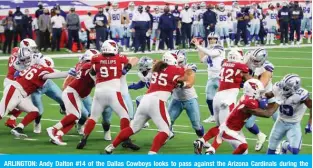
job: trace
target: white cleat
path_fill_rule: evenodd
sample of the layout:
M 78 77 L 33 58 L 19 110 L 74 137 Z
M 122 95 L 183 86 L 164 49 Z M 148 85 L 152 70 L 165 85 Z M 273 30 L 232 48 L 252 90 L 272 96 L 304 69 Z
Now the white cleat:
M 80 135 L 84 135 L 84 126 L 80 125 L 81 124 L 76 124 L 76 129 L 78 134 Z
M 112 139 L 110 130 L 106 131 L 104 131 L 104 140 L 107 141 L 111 141 Z
M 115 148 L 114 148 L 113 144 L 111 144 L 107 146 L 104 150 L 106 154 L 111 154 Z
M 260 132 L 257 136 L 257 140 L 255 148 L 255 151 L 260 151 L 262 148 L 264 144 L 264 142 L 265 142 L 267 137 L 264 133 Z
M 48 134 L 48 135 L 52 141 L 59 141 L 57 137 L 55 135 L 57 131 L 56 129 L 52 127 L 48 127 L 46 130 Z
M 36 124 L 35 122 L 34 124 L 34 128 L 33 132 L 37 134 L 40 134 L 41 132 L 41 123 Z
M 205 151 L 206 156 L 207 155 L 214 155 L 215 153 L 215 149 L 213 147 L 211 147 L 209 148 Z
M 297 44 L 298 48 L 300 45 L 300 41 L 298 41 Z
M 146 122 L 143 127 L 144 128 L 149 128 L 150 125 L 149 122 Z
M 294 41 L 292 41 L 290 45 L 293 46 L 295 45 Z
M 158 153 L 151 151 L 150 152 L 149 150 L 148 155 L 156 155 Z
M 279 46 L 284 46 L 283 42 L 282 44 L 281 42 Z
M 66 146 L 67 144 L 68 143 L 64 142 L 63 143 L 62 136 L 55 136 L 55 139 L 50 139 L 50 142 L 56 145 L 61 146 Z
M 276 149 L 275 154 L 279 155 L 280 153 L 281 155 L 282 146 L 280 142 Z
M 215 121 L 215 120 L 214 116 L 210 116 L 210 117 L 202 121 L 205 123 L 214 123 Z

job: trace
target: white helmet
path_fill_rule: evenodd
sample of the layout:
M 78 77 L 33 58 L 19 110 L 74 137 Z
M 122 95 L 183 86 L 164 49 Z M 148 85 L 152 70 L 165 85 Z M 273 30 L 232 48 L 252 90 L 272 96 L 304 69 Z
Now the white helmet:
M 79 57 L 79 61 L 90 61 L 91 60 L 93 56 L 100 54 L 100 52 L 98 50 L 94 49 L 88 49 L 84 54 Z
M 227 56 L 227 60 L 230 62 L 235 62 L 244 64 L 245 62 L 245 60 L 243 54 L 242 49 L 236 48 L 234 48 L 230 50 Z
M 40 65 L 41 64 L 43 66 L 52 68 L 53 70 L 54 66 L 54 62 L 52 58 L 45 56 L 41 59 Z
M 24 39 L 20 42 L 20 46 L 21 48 L 25 47 L 30 49 L 31 50 L 33 51 L 31 52 L 37 53 L 38 51 L 37 45 L 35 41 L 31 39 L 27 38 L 25 39 Z
M 205 2 L 201 2 L 200 5 L 201 8 L 204 9 L 206 8 L 206 3 Z
M 247 54 L 250 54 L 246 56 L 249 56 L 248 63 L 248 65 L 250 69 L 254 69 L 260 67 L 264 64 L 267 59 L 268 55 L 267 51 L 263 48 L 258 48 L 254 50 L 251 52 Z
M 33 53 L 31 49 L 26 47 L 23 47 L 19 49 L 18 52 L 17 60 L 22 64 L 26 66 L 30 66 L 31 65 Z
M 128 7 L 130 8 L 134 8 L 135 7 L 135 3 L 133 2 L 129 2 Z
M 225 4 L 223 3 L 222 3 L 218 4 L 218 6 L 219 10 L 224 11 L 225 7 Z
M 145 56 L 144 56 L 140 58 L 138 62 L 138 71 L 142 72 L 147 71 L 151 69 L 152 69 L 153 63 L 153 59 L 149 57 Z
M 155 12 L 159 12 L 159 6 L 155 6 L 154 9 Z
M 282 92 L 284 96 L 288 97 L 295 93 L 299 88 L 300 90 L 301 84 L 301 78 L 296 74 L 287 74 L 279 83 L 279 87 L 284 91 Z
M 119 50 L 118 52 L 118 45 L 115 41 L 111 40 L 107 40 L 105 41 L 104 41 L 101 47 L 101 53 L 104 54 L 114 54 L 114 55 L 118 54 Z
M 210 39 L 216 39 L 217 40 L 216 43 L 217 45 L 219 38 L 219 37 L 216 33 L 212 32 L 208 35 L 207 39 L 209 43 L 210 44 L 209 40 L 210 42 Z
M 177 64 L 180 66 L 185 66 L 187 63 L 187 59 L 186 52 L 183 50 L 175 50 L 171 51 L 171 52 L 177 55 Z
M 175 65 L 179 64 L 177 62 L 177 56 L 176 54 L 171 52 L 172 51 L 168 51 L 164 53 L 162 58 L 162 62 L 163 61 L 169 65 Z
M 197 4 L 195 3 L 192 4 L 192 9 L 197 9 Z
M 255 99 L 260 99 L 262 95 L 264 92 L 264 87 L 262 83 L 257 79 L 253 79 L 253 78 L 248 80 L 244 83 L 243 90 L 244 95 L 252 97 Z
M 118 2 L 114 2 L 113 1 L 112 6 L 114 10 L 118 9 Z

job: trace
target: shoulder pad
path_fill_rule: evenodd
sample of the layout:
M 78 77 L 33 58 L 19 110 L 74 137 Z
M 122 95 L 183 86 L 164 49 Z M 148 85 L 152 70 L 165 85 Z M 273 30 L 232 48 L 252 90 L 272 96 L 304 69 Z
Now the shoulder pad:
M 304 101 L 305 100 L 310 96 L 309 92 L 305 89 L 303 88 L 301 88 L 297 90 L 296 94 L 300 96 L 300 101 Z
M 267 61 L 265 61 L 265 63 L 263 65 L 264 69 L 270 72 L 273 72 L 274 70 L 274 66 L 271 62 Z
M 218 49 L 224 51 L 224 47 L 218 44 L 214 46 L 213 45 L 213 49 Z
M 194 71 L 195 73 L 197 70 L 197 65 L 195 64 L 187 64 L 186 67 L 186 69 L 190 69 Z

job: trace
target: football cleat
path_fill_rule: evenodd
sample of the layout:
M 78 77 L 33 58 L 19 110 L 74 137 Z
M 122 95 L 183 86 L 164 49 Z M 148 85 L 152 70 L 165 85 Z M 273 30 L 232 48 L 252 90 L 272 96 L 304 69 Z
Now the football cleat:
M 144 128 L 149 128 L 150 125 L 149 122 L 146 122 L 143 127 Z
M 141 148 L 140 147 L 132 143 L 130 139 L 128 139 L 122 143 L 122 147 L 131 149 L 135 151 L 137 151 Z
M 261 132 L 256 136 L 258 137 L 255 148 L 255 151 L 260 151 L 262 149 L 263 145 L 266 140 L 267 136 L 263 133 Z
M 53 127 L 48 127 L 46 130 L 48 134 L 48 135 L 50 138 L 51 139 L 54 141 L 58 141 L 56 135 L 57 131 L 58 130 Z
M 111 133 L 109 129 L 108 131 L 104 131 L 104 140 L 107 141 L 111 141 L 112 140 L 111 135 Z
M 15 127 L 15 128 L 11 130 L 11 135 L 12 133 L 15 137 L 20 138 L 27 138 L 28 136 L 24 133 L 22 128 L 18 127 Z
M 63 143 L 62 136 L 56 136 L 55 139 L 56 140 L 50 139 L 50 142 L 56 145 L 62 146 L 66 146 L 68 144 L 64 142 Z
M 38 124 L 34 123 L 34 128 L 33 132 L 37 134 L 40 134 L 41 132 L 41 125 L 39 122 Z
M 281 151 L 278 153 L 283 154 L 287 154 L 287 150 L 288 150 L 285 144 L 287 141 L 285 140 L 284 139 L 281 143 Z
M 280 142 L 276 149 L 275 154 L 278 154 L 276 155 L 281 154 L 282 146 Z
M 111 144 L 107 146 L 104 150 L 106 154 L 112 154 L 113 150 L 115 149 L 113 145 L 114 144 Z
M 80 141 L 76 148 L 79 149 L 83 149 L 86 145 L 88 136 L 86 136 L 84 135 L 82 139 Z
M 13 129 L 14 128 L 16 127 L 16 120 L 13 120 L 9 118 L 6 122 L 5 125 L 6 126 Z
M 195 154 L 202 154 L 202 151 L 204 143 L 203 142 L 199 140 L 195 140 L 193 143 L 194 147 L 194 150 Z
M 77 123 L 75 126 L 78 134 L 80 135 L 84 135 L 84 126 Z
M 202 121 L 205 123 L 214 123 L 215 121 L 215 120 L 214 116 L 210 116 L 210 117 Z
M 211 147 L 209 148 L 205 151 L 206 156 L 207 155 L 214 155 L 215 153 L 215 149 L 213 147 Z

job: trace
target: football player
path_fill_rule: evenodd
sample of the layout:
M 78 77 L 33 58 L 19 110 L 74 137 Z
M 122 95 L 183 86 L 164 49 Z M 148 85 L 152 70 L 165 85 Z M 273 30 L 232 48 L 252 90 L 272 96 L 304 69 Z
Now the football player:
M 212 146 L 207 149 L 206 154 L 214 154 L 218 147 L 225 141 L 231 144 L 235 149 L 232 154 L 248 154 L 248 145 L 242 131 L 241 131 L 244 126 L 246 120 L 252 115 L 254 115 L 267 118 L 271 116 L 276 111 L 279 106 L 278 104 L 267 105 L 266 99 L 262 99 L 261 97 L 264 93 L 264 89 L 263 85 L 259 80 L 255 79 L 248 79 L 244 84 L 243 89 L 244 95 L 240 99 L 238 103 L 224 123 L 219 127 L 219 133 L 215 138 L 213 142 Z
M 27 48 L 20 48 L 18 52 L 18 57 L 16 63 L 16 67 L 22 67 L 21 69 L 17 68 L 15 69 L 19 71 L 19 75 L 16 79 L 16 81 L 6 86 L 3 93 L 3 96 L 0 103 L 0 119 L 7 115 L 9 111 L 11 111 L 15 108 L 17 108 L 27 113 L 28 113 L 21 122 L 14 128 L 11 131 L 12 134 L 17 137 L 24 138 L 28 136 L 24 133 L 23 129 L 39 115 L 38 108 L 32 103 L 30 95 L 34 92 L 39 88 L 43 86 L 46 80 L 51 78 L 63 78 L 67 76 L 67 72 L 56 72 L 45 64 L 46 65 L 35 64 L 31 66 L 32 54 L 33 54 L 31 50 Z
M 179 117 L 183 110 L 186 110 L 186 112 L 188 116 L 194 130 L 195 130 L 196 134 L 198 137 L 202 137 L 204 133 L 204 129 L 200 122 L 200 113 L 199 106 L 197 98 L 198 98 L 195 88 L 193 86 L 189 88 L 175 88 L 173 91 L 172 95 L 171 100 L 168 106 L 168 110 L 170 117 L 171 121 L 171 125 L 174 125 L 174 123 L 178 117 Z M 187 57 L 185 51 L 181 50 L 178 50 L 174 51 L 169 51 L 164 54 L 175 54 L 175 57 L 177 57 L 177 65 L 186 69 L 190 69 L 193 71 L 189 71 L 190 81 L 194 83 L 195 77 L 195 73 L 198 67 L 194 64 L 187 64 Z
M 209 46 L 206 48 L 200 45 L 200 41 L 194 38 L 192 41 L 195 45 L 197 47 L 198 51 L 199 58 L 201 62 L 206 64 L 208 68 L 207 67 L 208 73 L 208 79 L 206 87 L 206 102 L 208 105 L 209 111 L 210 109 L 211 116 L 202 122 L 208 123 L 209 122 L 215 122 L 214 116 L 213 105 L 213 99 L 216 93 L 219 86 L 219 74 L 222 68 L 221 66 L 223 61 L 225 58 L 225 51 L 223 47 L 219 44 L 218 43 L 218 35 L 213 32 L 208 35 Z
M 249 69 L 244 58 L 242 50 L 238 49 L 233 49 L 228 53 L 227 60 L 223 62 L 222 69 L 220 73 L 220 78 L 219 82 L 220 86 L 218 91 L 214 97 L 213 102 L 214 114 L 216 122 L 216 126 L 210 129 L 203 137 L 199 139 L 194 142 L 195 154 L 201 154 L 203 145 L 209 140 L 214 137 L 219 133 L 219 126 L 224 123 L 230 113 L 234 108 L 237 102 L 237 98 L 242 82 L 247 80 L 251 78 L 249 74 Z
M 258 36 L 260 29 L 260 20 L 262 17 L 262 13 L 260 9 L 258 9 L 258 7 L 256 3 L 253 3 L 250 9 L 249 10 L 250 17 L 253 18 L 250 21 L 250 26 L 251 24 L 250 31 L 250 40 L 248 41 L 254 42 L 254 40 L 257 41 L 259 41 L 259 37 Z
M 198 37 L 200 37 L 204 39 L 205 37 L 205 29 L 203 25 L 203 14 L 207 11 L 206 7 L 206 3 L 205 2 L 201 2 L 200 5 L 200 10 L 199 8 L 196 12 L 196 16 L 199 22 L 198 23 L 198 27 L 199 33 Z
M 118 2 L 113 2 L 112 5 L 112 10 L 109 11 L 109 16 L 108 20 L 110 25 L 110 29 L 112 33 L 112 40 L 113 40 L 120 44 L 121 47 L 121 42 L 124 36 L 124 30 L 122 25 L 123 25 L 125 20 L 123 18 L 125 17 L 122 10 L 118 8 Z M 126 17 L 126 22 L 128 23 L 127 17 Z
M 197 6 L 194 2 L 191 6 L 191 9 L 189 9 L 192 14 L 192 20 L 193 20 L 191 28 L 191 36 L 194 37 L 199 37 L 199 20 L 197 14 Z M 187 4 L 185 4 L 186 7 L 186 5 L 190 6 Z
M 288 150 L 293 154 L 298 154 L 301 148 L 302 138 L 301 125 L 301 121 L 308 107 L 310 111 L 310 117 L 307 125 L 305 129 L 305 133 L 311 133 L 312 129 L 312 101 L 307 90 L 301 87 L 301 79 L 298 75 L 294 74 L 288 74 L 279 82 L 275 83 L 273 87 L 273 91 L 269 94 L 274 97 L 280 101 L 279 115 L 273 127 L 270 135 L 268 148 L 267 153 L 270 154 L 275 154 L 276 149 L 281 140 L 286 136 L 287 140 L 282 141 L 281 146 L 281 153 L 286 154 Z
M 224 3 L 220 3 L 218 6 L 218 10 L 216 12 L 217 20 L 217 24 L 218 30 L 216 30 L 218 35 L 219 35 L 220 41 L 220 43 L 223 47 L 224 45 L 224 37 L 226 40 L 227 46 L 230 47 L 229 31 L 229 27 L 228 23 L 230 14 L 226 9 L 225 11 L 225 5 Z
M 301 42 L 302 40 L 304 35 L 304 31 L 307 30 L 308 34 L 308 39 L 307 43 L 311 43 L 311 39 L 312 25 L 312 5 L 310 0 L 306 0 L 305 2 L 305 6 L 302 7 L 303 13 L 303 18 L 301 24 Z
M 269 57 L 267 51 L 263 48 L 257 48 L 257 49 L 250 51 L 248 51 L 245 55 L 245 59 L 248 59 L 247 64 L 249 68 L 250 74 L 252 76 L 260 80 L 265 88 L 266 92 L 268 92 L 272 91 L 272 80 L 274 69 L 274 65 L 266 59 Z M 260 151 L 262 148 L 265 141 L 267 137 L 264 133 L 261 132 L 255 122 L 256 118 L 256 116 L 252 115 L 246 122 L 245 127 L 253 134 L 257 136 L 257 140 L 255 148 L 256 151 Z M 270 103 L 274 103 L 276 99 L 272 98 L 267 101 Z M 273 117 L 272 115 L 273 120 L 276 120 L 278 113 L 274 113 Z
M 186 70 L 181 67 L 177 67 L 177 62 L 176 58 L 172 55 L 164 55 L 161 61 L 158 62 L 153 66 L 152 71 L 151 83 L 149 89 L 142 99 L 141 104 L 138 108 L 135 114 L 134 120 L 131 125 L 123 129 L 114 140 L 114 141 L 104 149 L 107 154 L 111 154 L 116 147 L 123 141 L 127 139 L 134 134 L 140 131 L 144 124 L 151 118 L 157 127 L 159 132 L 155 137 L 151 148 L 148 154 L 156 154 L 159 150 L 164 144 L 168 137 L 170 133 L 170 126 L 169 115 L 167 111 L 165 103 L 171 95 L 171 91 L 178 85 L 180 87 L 192 87 L 193 83 L 189 82 L 187 74 L 187 72 L 193 70 Z
M 70 131 L 75 124 L 75 121 L 80 119 L 82 114 L 82 109 L 83 107 L 82 100 L 86 98 L 90 93 L 95 84 L 92 78 L 89 73 L 91 66 L 90 59 L 91 61 L 92 57 L 100 53 L 96 50 L 92 49 L 87 51 L 83 57 L 84 61 L 79 65 L 81 66 L 76 68 L 76 75 L 74 80 L 73 80 L 67 85 L 62 94 L 62 98 L 66 107 L 66 116 L 63 117 L 63 119 L 52 127 L 47 128 L 47 132 L 50 138 L 51 142 L 57 145 L 67 145 L 67 143 L 63 142 L 62 138 L 66 133 Z
M 278 11 L 277 11 L 272 3 L 270 3 L 269 6 L 269 10 L 267 11 L 268 15 L 267 17 L 268 17 L 266 24 L 267 22 L 267 30 L 268 28 L 267 36 L 267 40 L 266 45 L 272 45 L 276 44 L 274 42 L 274 37 L 276 33 L 277 29 L 277 21 Z
M 134 43 L 133 35 L 132 35 L 133 33 L 130 28 L 131 24 L 132 24 L 132 20 L 136 10 L 135 9 L 135 3 L 133 2 L 129 2 L 128 9 L 124 12 L 126 13 L 125 16 L 126 22 L 124 24 L 124 29 L 126 32 L 124 34 L 124 42 L 125 44 L 124 51 L 128 51 L 129 49 L 129 48 L 133 47 Z M 128 19 L 128 23 L 127 21 Z
M 235 38 L 236 40 L 237 26 L 238 22 L 237 17 L 238 13 L 242 12 L 241 11 L 241 10 L 238 3 L 237 2 L 233 2 L 231 13 L 232 27 L 232 33 L 230 33 L 231 45 L 232 46 L 234 46 Z
M 153 42 L 155 39 L 155 51 L 158 51 L 159 45 L 160 31 L 158 29 L 159 19 L 162 14 L 160 13 L 159 8 L 157 5 L 154 9 L 154 13 L 152 13 L 153 19 L 152 32 L 150 42 L 150 49 L 152 49 Z
M 136 57 L 127 58 L 126 56 L 118 54 L 118 46 L 116 42 L 112 40 L 106 40 L 103 44 L 101 48 L 101 54 L 94 56 L 91 60 L 92 68 L 90 72 L 96 78 L 96 82 L 94 98 L 92 103 L 91 114 L 89 118 L 86 123 L 84 131 L 84 135 L 81 140 L 77 146 L 77 149 L 83 149 L 87 142 L 88 137 L 94 128 L 100 116 L 107 106 L 111 107 L 115 113 L 119 116 L 120 120 L 120 126 L 121 130 L 128 127 L 130 122 L 129 117 L 128 111 L 122 96 L 121 89 L 121 80 L 123 69 L 129 69 L 139 61 Z M 129 138 L 127 139 L 124 146 L 130 148 L 134 150 L 139 150 L 140 148 L 132 143 Z

